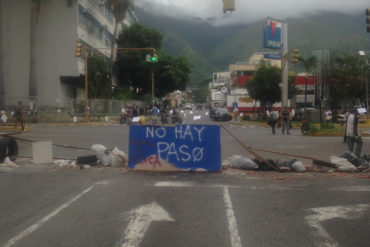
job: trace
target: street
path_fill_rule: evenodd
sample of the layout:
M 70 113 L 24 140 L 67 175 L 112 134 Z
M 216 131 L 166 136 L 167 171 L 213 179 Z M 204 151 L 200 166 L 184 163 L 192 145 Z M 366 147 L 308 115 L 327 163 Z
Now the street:
M 370 185 L 368 179 L 360 178 L 355 174 L 321 173 L 307 173 L 249 172 L 230 169 L 219 173 L 163 173 L 135 172 L 117 168 L 95 168 L 84 169 L 59 167 L 54 165 L 19 164 L 19 168 L 0 170 L 0 246 L 195 246 L 367 246 L 370 241 L 370 224 Z M 202 119 L 197 122 L 191 120 L 192 116 L 187 116 L 184 123 L 222 124 L 248 146 L 294 154 L 299 154 L 326 160 L 332 155 L 338 155 L 347 150 L 340 137 L 303 137 L 298 130 L 293 130 L 291 135 L 282 136 L 279 128 L 274 137 L 269 128 L 262 126 L 232 124 L 232 122 L 212 122 L 201 112 Z M 92 144 L 100 143 L 109 148 L 117 147 L 127 153 L 129 126 L 114 124 L 102 126 L 60 126 L 36 125 L 19 137 L 34 140 L 48 140 L 57 144 L 90 149 Z M 235 154 L 248 155 L 225 131 L 221 131 L 222 161 Z M 71 159 L 81 155 L 92 154 L 90 151 L 59 147 L 53 147 L 54 157 Z M 31 157 L 31 144 L 20 141 L 20 155 Z M 264 158 L 279 159 L 293 159 L 275 154 L 259 152 Z M 364 138 L 363 152 L 368 153 L 370 145 L 370 138 Z M 306 164 L 310 164 L 309 160 L 301 160 Z

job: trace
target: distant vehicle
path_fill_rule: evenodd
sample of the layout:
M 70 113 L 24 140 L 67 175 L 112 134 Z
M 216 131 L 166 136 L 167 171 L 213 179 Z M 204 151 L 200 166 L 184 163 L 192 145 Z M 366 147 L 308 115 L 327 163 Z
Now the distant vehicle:
M 203 110 L 203 104 L 198 103 L 196 106 L 196 109 L 199 110 Z
M 185 110 L 192 110 L 192 105 L 190 103 L 186 103 L 184 107 Z
M 218 121 L 230 121 L 232 118 L 231 114 L 229 113 L 227 108 L 216 108 L 214 111 L 214 113 L 211 118 L 213 119 L 211 120 Z

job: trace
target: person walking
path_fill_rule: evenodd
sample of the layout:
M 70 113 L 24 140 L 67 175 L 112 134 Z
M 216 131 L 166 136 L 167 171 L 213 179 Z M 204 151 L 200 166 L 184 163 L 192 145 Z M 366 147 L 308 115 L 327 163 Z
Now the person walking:
M 276 131 L 275 132 L 277 122 L 278 120 L 278 116 L 279 118 L 278 112 L 274 109 L 272 109 L 272 112 L 270 114 L 270 119 L 272 130 L 272 134 L 275 135 Z
M 290 130 L 290 120 L 291 116 L 289 111 L 287 107 L 285 107 L 281 114 L 282 122 L 283 120 L 282 127 L 282 133 L 284 136 L 285 132 L 285 128 L 287 131 L 288 136 L 290 133 L 289 128 Z
M 234 114 L 235 120 L 236 121 L 238 121 L 239 112 L 238 107 L 235 107 L 233 110 L 233 111 L 235 115 Z
M 347 123 L 349 115 L 350 114 L 348 108 L 346 112 L 344 115 L 344 121 L 342 125 L 344 124 L 345 126 L 345 131 L 343 141 L 343 143 L 346 143 L 347 141 L 347 132 L 346 134 L 347 130 Z
M 355 155 L 359 158 L 361 154 L 362 146 L 363 142 L 362 141 L 361 134 L 359 128 L 359 120 L 358 113 L 357 109 L 353 109 L 349 115 L 347 121 L 346 133 L 347 139 L 348 151 L 353 152 L 354 148 L 354 144 L 356 144 L 356 146 Z
M 152 115 L 153 119 L 151 120 L 153 120 L 153 124 L 156 124 L 158 115 L 159 114 L 159 110 L 157 106 L 155 105 L 153 105 L 152 111 Z
M 15 127 L 16 129 L 18 125 L 18 121 L 21 125 L 21 128 L 23 132 L 25 127 L 24 112 L 22 107 L 22 101 L 19 101 L 15 111 L 16 122 Z

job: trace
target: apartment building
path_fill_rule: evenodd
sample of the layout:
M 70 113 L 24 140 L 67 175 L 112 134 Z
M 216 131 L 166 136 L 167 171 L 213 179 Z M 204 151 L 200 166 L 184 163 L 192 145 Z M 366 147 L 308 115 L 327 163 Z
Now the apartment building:
M 6 105 L 13 105 L 20 99 L 27 101 L 33 99 L 37 102 L 38 106 L 45 106 L 62 107 L 72 99 L 79 99 L 84 97 L 83 77 L 84 73 L 84 62 L 83 57 L 75 57 L 75 50 L 76 42 L 80 42 L 84 46 L 99 48 L 106 48 L 100 52 L 108 61 L 110 57 L 110 48 L 115 39 L 113 35 L 115 21 L 113 13 L 104 6 L 104 1 L 100 0 L 41 0 L 39 8 L 35 10 L 37 18 L 34 27 L 35 35 L 31 37 L 31 14 L 32 0 L 0 0 L 0 13 L 2 33 L 1 40 L 2 48 L 4 88 L 0 95 L 4 99 Z M 138 21 L 133 12 L 129 12 L 120 27 Z M 34 92 L 30 92 L 30 73 L 31 67 L 36 82 Z M 34 56 L 31 62 L 31 41 L 33 49 Z

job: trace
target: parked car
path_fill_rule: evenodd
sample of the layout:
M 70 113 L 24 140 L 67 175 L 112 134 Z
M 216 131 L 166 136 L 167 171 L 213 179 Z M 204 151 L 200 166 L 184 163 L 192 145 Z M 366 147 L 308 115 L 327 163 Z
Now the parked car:
M 192 105 L 190 103 L 186 103 L 184 107 L 185 110 L 192 110 Z
M 214 113 L 212 117 L 212 120 L 217 121 L 221 120 L 222 121 L 228 121 L 232 120 L 232 117 L 227 108 L 216 108 L 214 111 Z

